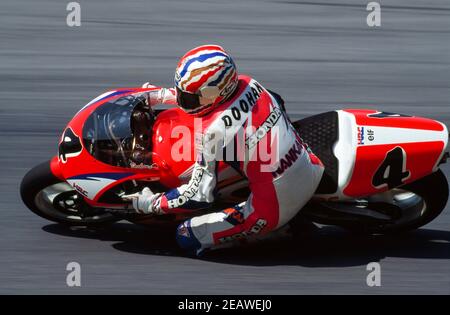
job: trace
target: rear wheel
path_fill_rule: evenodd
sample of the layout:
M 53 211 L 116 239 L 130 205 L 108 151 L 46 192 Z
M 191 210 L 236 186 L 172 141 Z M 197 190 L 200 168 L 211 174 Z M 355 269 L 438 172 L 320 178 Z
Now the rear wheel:
M 449 195 L 449 189 L 446 177 L 441 170 L 439 170 L 431 174 L 410 184 L 405 185 L 394 191 L 392 202 L 393 206 L 398 206 L 400 210 L 399 217 L 392 222 L 385 225 L 375 227 L 370 230 L 376 233 L 399 232 L 416 229 L 427 224 L 436 218 L 444 209 L 447 203 Z
M 21 183 L 20 189 L 21 197 L 25 205 L 34 213 L 44 218 L 52 221 L 69 225 L 94 226 L 100 225 L 117 221 L 117 218 L 111 214 L 105 212 L 101 209 L 95 209 L 89 206 L 84 200 L 82 196 L 67 183 L 53 175 L 50 168 L 50 162 L 48 161 L 38 165 L 29 171 L 24 177 Z
M 419 228 L 434 220 L 445 209 L 449 194 L 448 183 L 443 171 L 439 170 L 414 182 L 389 191 L 366 199 L 353 202 L 328 202 L 310 203 L 300 212 L 310 220 L 317 223 L 328 225 L 337 225 L 345 228 L 353 232 L 365 234 L 381 234 L 402 232 Z

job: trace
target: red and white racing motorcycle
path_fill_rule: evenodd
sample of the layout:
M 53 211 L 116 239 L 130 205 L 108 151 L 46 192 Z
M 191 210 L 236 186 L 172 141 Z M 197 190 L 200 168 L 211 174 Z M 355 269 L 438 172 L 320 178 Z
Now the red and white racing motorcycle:
M 399 114 L 359 109 L 344 109 L 324 113 L 293 122 L 302 138 L 325 165 L 325 172 L 314 197 L 298 214 L 299 218 L 322 224 L 342 226 L 346 228 L 371 233 L 383 233 L 413 229 L 423 226 L 438 216 L 445 207 L 448 199 L 448 183 L 439 166 L 448 156 L 446 149 L 449 135 L 445 125 L 435 120 Z M 194 158 L 192 149 L 192 158 L 176 162 L 172 157 L 171 150 L 176 141 L 171 132 L 177 125 L 193 129 L 193 118 L 177 108 L 155 110 L 147 105 L 145 87 L 110 91 L 96 98 L 79 111 L 68 124 L 61 137 L 58 155 L 30 170 L 23 179 L 20 187 L 22 200 L 30 210 L 49 220 L 71 225 L 98 225 L 123 219 L 140 224 L 166 224 L 176 223 L 198 213 L 157 216 L 139 215 L 129 210 L 129 205 L 122 200 L 122 195 L 136 192 L 147 186 L 155 192 L 175 187 L 189 180 Z M 218 183 L 218 203 L 222 206 L 244 201 L 249 193 L 246 179 L 224 163 L 219 166 Z M 282 99 L 274 92 L 275 99 L 282 103 Z

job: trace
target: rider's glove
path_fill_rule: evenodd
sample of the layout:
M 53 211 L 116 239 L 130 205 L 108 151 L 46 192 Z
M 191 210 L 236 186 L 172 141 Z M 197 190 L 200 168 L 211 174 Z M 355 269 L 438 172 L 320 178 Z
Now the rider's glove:
M 158 104 L 161 103 L 161 89 L 156 89 L 158 90 L 153 90 L 148 92 L 147 94 L 147 98 L 149 106 L 153 106 Z M 157 88 L 156 86 L 151 84 L 148 82 L 147 82 L 142 85 L 142 88 Z
M 151 106 L 158 105 L 156 104 L 176 105 L 177 103 L 175 90 L 172 88 L 158 88 L 157 86 L 153 85 L 148 82 L 147 82 L 142 85 L 142 88 L 149 88 L 149 89 L 153 88 L 156 90 L 152 90 L 147 93 L 148 100 L 148 104 Z
M 158 207 L 154 207 L 154 203 L 156 199 L 161 195 L 159 194 L 154 194 L 147 186 L 140 192 L 136 193 L 122 196 L 123 200 L 132 201 L 132 205 L 136 212 L 142 214 L 162 214 L 158 211 Z
M 153 85 L 148 82 L 145 82 L 142 86 L 142 88 L 155 88 L 158 86 Z

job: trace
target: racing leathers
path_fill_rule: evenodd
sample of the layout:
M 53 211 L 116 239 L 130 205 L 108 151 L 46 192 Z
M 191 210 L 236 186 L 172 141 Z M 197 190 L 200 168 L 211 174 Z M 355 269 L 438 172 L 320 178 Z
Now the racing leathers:
M 230 98 L 209 113 L 201 117 L 201 130 L 195 135 L 197 160 L 193 167 L 191 179 L 188 183 L 164 193 L 153 195 L 146 206 L 154 213 L 165 214 L 184 212 L 207 208 L 215 200 L 218 166 L 219 161 L 223 161 L 247 178 L 251 193 L 246 201 L 233 207 L 217 212 L 206 214 L 187 220 L 178 226 L 176 237 L 179 245 L 183 248 L 194 252 L 232 242 L 264 235 L 283 226 L 292 219 L 311 197 L 319 184 L 323 171 L 322 163 L 303 142 L 275 98 L 259 83 L 248 76 L 240 75 L 237 90 Z M 165 103 L 174 104 L 174 91 L 169 93 L 166 88 Z

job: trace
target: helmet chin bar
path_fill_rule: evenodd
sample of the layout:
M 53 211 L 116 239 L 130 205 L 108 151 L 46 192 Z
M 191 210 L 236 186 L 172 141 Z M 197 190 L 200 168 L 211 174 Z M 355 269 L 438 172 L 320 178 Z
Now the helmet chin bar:
M 184 91 L 176 86 L 177 96 L 177 100 L 178 104 L 185 112 L 195 114 L 203 111 L 209 106 L 211 106 L 215 104 L 220 97 L 222 102 L 226 99 L 225 95 L 229 96 L 233 92 L 237 86 L 234 82 L 226 86 L 222 91 L 218 86 L 205 86 L 201 88 L 195 93 Z
M 201 107 L 203 107 L 207 105 L 211 105 L 213 104 L 215 99 L 214 98 L 200 97 L 199 98 L 199 102 Z
M 202 87 L 199 91 L 199 96 L 201 96 L 201 98 L 211 99 L 213 100 L 220 96 L 220 89 L 216 86 L 204 86 L 206 87 Z

